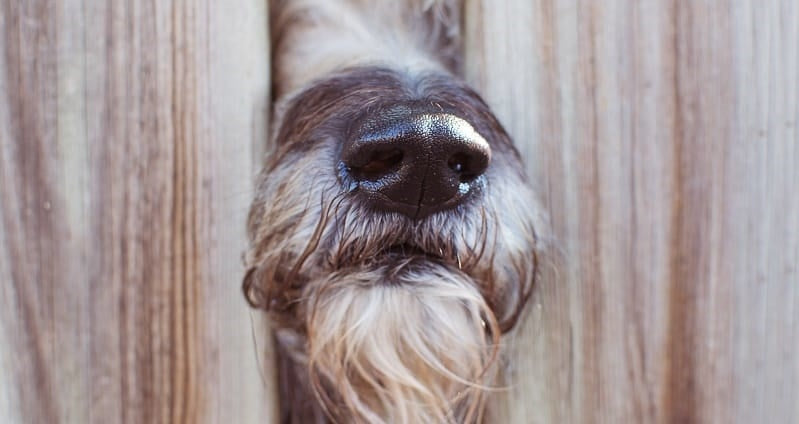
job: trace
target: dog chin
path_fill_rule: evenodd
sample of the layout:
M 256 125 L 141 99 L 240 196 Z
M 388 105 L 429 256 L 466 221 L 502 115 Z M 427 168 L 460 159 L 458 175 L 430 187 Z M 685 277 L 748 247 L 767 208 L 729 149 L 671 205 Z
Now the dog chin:
M 305 285 L 302 307 L 307 321 L 307 357 L 311 386 L 327 413 L 338 421 L 379 423 L 384 422 L 478 422 L 483 414 L 485 389 L 493 384 L 500 331 L 496 319 L 471 278 L 461 271 L 422 256 L 408 255 L 399 260 L 395 257 L 331 273 Z

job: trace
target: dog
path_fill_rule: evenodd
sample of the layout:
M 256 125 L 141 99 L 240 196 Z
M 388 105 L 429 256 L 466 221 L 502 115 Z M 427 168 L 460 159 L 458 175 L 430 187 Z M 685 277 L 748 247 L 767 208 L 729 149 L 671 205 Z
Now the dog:
M 469 423 L 485 421 L 490 393 L 497 388 L 501 337 L 513 328 L 531 295 L 538 270 L 542 218 L 519 155 L 505 130 L 480 96 L 460 79 L 462 3 L 457 0 L 287 0 L 271 2 L 274 109 L 270 153 L 258 181 L 247 224 L 250 246 L 245 256 L 247 270 L 242 289 L 252 306 L 266 310 L 273 326 L 279 372 L 282 421 L 292 423 L 335 422 L 392 423 Z

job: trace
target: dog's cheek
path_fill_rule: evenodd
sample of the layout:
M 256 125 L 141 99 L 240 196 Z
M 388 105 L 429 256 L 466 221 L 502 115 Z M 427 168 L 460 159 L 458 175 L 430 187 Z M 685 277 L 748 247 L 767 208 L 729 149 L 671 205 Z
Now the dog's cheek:
M 541 210 L 538 201 L 529 187 L 519 162 L 511 160 L 512 163 L 499 168 L 492 173 L 489 187 L 485 199 L 487 206 L 494 213 L 491 217 L 495 240 L 489 262 L 480 269 L 491 274 L 485 277 L 490 291 L 486 295 L 495 311 L 504 331 L 510 330 L 515 324 L 521 311 L 529 299 L 538 270 L 540 255 L 542 249 L 541 236 L 537 233 L 544 225 L 542 217 L 534 212 Z
M 262 174 L 248 220 L 248 233 L 251 243 L 245 255 L 245 264 L 248 268 L 243 287 L 246 297 L 252 305 L 266 310 L 281 323 L 297 319 L 291 315 L 294 308 L 288 308 L 299 297 L 303 282 L 308 280 L 315 271 L 314 267 L 306 265 L 308 258 L 303 255 L 308 248 L 318 242 L 322 235 L 317 230 L 325 213 L 324 206 L 331 203 L 325 199 L 335 195 L 335 191 L 324 187 L 336 186 L 330 180 L 335 178 L 319 166 L 307 166 L 320 162 L 325 153 L 321 148 L 303 155 L 295 155 L 287 160 L 287 164 L 281 164 Z M 311 173 L 304 169 L 315 169 Z

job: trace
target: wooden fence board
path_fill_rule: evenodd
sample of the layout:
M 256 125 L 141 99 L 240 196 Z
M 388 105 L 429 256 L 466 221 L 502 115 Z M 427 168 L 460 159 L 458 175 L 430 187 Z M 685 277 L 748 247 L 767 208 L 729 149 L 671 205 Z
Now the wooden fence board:
M 495 2 L 472 0 L 467 19 L 467 75 L 483 92 L 517 141 L 550 214 L 555 250 L 527 321 L 511 343 L 511 381 L 498 422 L 798 422 L 799 328 L 797 317 L 799 274 L 799 148 L 797 99 L 799 6 L 792 1 L 696 2 L 565 1 Z
M 520 423 L 663 422 L 799 422 L 799 73 L 799 4 L 791 0 L 666 2 L 534 0 L 467 0 L 466 78 L 478 86 L 516 140 L 550 217 L 552 251 L 525 322 L 508 342 L 508 389 L 499 395 L 494 422 Z M 275 419 L 274 378 L 264 324 L 244 304 L 239 288 L 246 212 L 251 195 L 252 175 L 261 162 L 269 97 L 266 1 L 0 0 L 0 422 L 268 422 Z
M 240 256 L 245 247 L 244 222 L 251 195 L 254 154 L 264 140 L 268 81 L 266 4 L 259 1 L 96 2 L 75 0 L 10 2 L 0 6 L 0 142 L 0 241 L 0 297 L 2 323 L 0 355 L 0 418 L 5 422 L 257 422 L 273 413 L 270 361 L 256 361 L 251 317 L 239 289 L 242 268 Z

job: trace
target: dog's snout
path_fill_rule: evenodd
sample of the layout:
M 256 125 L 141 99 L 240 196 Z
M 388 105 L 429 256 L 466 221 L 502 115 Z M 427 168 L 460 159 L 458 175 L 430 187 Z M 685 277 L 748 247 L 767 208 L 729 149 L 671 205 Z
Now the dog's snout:
M 465 120 L 453 114 L 441 112 L 420 111 L 416 108 L 396 107 L 390 110 L 368 116 L 357 127 L 342 148 L 341 161 L 347 179 L 357 185 L 358 190 L 377 209 L 392 212 L 398 212 L 417 219 L 423 218 L 435 212 L 453 207 L 472 194 L 481 182 L 480 176 L 486 171 L 491 157 L 491 150 L 485 139 Z

